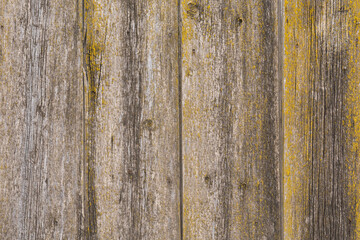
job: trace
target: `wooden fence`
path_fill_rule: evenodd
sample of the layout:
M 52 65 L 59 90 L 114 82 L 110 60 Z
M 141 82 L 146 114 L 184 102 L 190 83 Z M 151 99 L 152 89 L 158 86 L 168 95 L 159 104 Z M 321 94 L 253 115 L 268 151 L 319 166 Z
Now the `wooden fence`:
M 0 239 L 269 239 L 360 239 L 360 0 L 46 0 L 0 0 Z

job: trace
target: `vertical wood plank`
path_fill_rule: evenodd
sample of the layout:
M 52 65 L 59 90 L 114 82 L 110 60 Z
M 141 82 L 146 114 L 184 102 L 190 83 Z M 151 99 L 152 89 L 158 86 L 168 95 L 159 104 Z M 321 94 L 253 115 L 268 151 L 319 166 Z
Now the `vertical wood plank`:
M 32 0 L 28 1 L 10 1 L 2 0 L 0 10 L 0 85 L 0 136 L 0 239 L 65 239 L 74 238 L 81 234 L 81 185 L 80 173 L 82 154 L 82 99 L 81 74 L 81 44 L 79 6 L 78 2 L 65 0 L 61 1 Z
M 281 234 L 280 217 L 280 151 L 279 92 L 281 88 L 278 73 L 278 5 L 276 1 L 247 1 L 183 0 L 181 4 L 182 12 L 182 38 L 183 148 L 184 184 L 183 188 L 184 214 L 184 239 L 279 239 Z
M 285 188 L 285 239 L 359 239 L 359 233 L 359 140 L 360 99 L 359 74 L 359 29 L 360 5 L 358 1 L 346 0 L 325 0 L 321 1 L 285 1 L 285 58 L 284 67 L 285 89 L 284 97 L 285 109 L 284 115 L 285 127 Z
M 86 143 L 87 203 L 86 210 L 87 214 L 88 238 L 97 239 L 180 239 L 179 161 L 178 80 L 178 24 L 177 1 L 126 1 L 90 0 L 85 2 L 85 18 L 84 22 L 86 71 L 85 89 L 86 101 Z

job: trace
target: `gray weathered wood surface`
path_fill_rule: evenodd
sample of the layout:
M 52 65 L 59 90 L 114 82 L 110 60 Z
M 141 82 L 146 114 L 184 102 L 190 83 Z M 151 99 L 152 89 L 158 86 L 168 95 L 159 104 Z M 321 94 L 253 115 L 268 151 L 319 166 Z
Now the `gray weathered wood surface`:
M 182 5 L 182 83 L 183 127 L 184 239 L 280 239 L 280 153 L 279 104 L 278 51 L 278 37 L 277 32 L 278 10 L 276 1 L 191 1 L 183 0 Z
M 81 18 L 79 14 L 81 7 L 76 1 L 1 1 L 0 14 L 1 47 L 0 51 L 1 105 L 0 128 L 0 234 L 0 239 L 50 239 L 75 238 L 81 234 L 81 200 L 82 190 L 81 167 L 83 154 L 82 133 L 83 106 L 81 39 Z
M 278 0 L 180 0 L 174 1 L 112 0 L 0 0 L 0 239 L 358 239 L 360 235 L 359 179 L 360 117 L 360 64 L 359 60 L 360 4 L 359 0 Z
M 177 40 L 178 24 L 178 14 L 176 1 L 168 2 L 135 0 L 137 1 L 89 1 L 85 7 L 85 27 L 84 32 L 86 40 L 85 55 L 87 68 L 85 82 L 86 108 L 86 142 L 85 146 L 87 155 L 85 172 L 89 173 L 86 186 L 88 189 L 86 206 L 87 216 L 87 227 L 90 231 L 86 238 L 113 239 L 180 239 L 179 137 L 178 78 L 178 44 Z
M 331 1 L 285 1 L 285 63 L 284 68 L 285 90 L 284 98 L 285 144 L 285 184 L 284 188 L 285 192 L 284 212 L 285 222 L 284 230 L 286 239 L 360 239 L 359 184 L 360 97 L 360 64 L 359 59 L 360 1 L 333 0 Z

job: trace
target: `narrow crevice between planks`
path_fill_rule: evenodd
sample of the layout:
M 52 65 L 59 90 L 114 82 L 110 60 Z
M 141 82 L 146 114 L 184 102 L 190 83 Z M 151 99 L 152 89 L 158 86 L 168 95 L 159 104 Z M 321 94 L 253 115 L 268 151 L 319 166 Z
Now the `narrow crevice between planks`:
M 181 6 L 181 0 L 178 0 L 177 4 L 178 22 L 178 77 L 178 92 L 179 100 L 178 105 L 179 117 L 178 121 L 179 121 L 179 172 L 180 179 L 179 182 L 180 214 L 180 239 L 183 240 L 183 153 L 182 148 L 183 146 L 182 141 L 183 143 L 182 132 L 183 131 L 182 124 L 182 119 L 183 115 L 182 110 L 182 29 Z
M 283 101 L 284 85 L 283 62 L 284 56 L 283 57 L 284 51 L 284 4 L 284 0 L 279 0 L 278 3 L 278 63 L 278 79 L 279 83 L 278 87 L 279 95 L 278 103 L 279 109 L 279 156 L 280 164 L 279 162 L 280 172 L 280 209 L 279 207 L 280 213 L 280 236 L 282 240 L 284 239 L 284 122 L 283 118 L 284 114 L 284 105 Z

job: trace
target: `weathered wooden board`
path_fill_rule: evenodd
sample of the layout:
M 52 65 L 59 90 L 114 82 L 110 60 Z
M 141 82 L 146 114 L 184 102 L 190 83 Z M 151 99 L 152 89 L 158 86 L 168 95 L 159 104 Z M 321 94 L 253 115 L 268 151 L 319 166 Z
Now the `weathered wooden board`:
M 129 1 L 123 2 L 101 1 L 28 1 L 1 1 L 1 116 L 0 187 L 1 191 L 0 212 L 0 239 L 178 239 L 180 235 L 179 109 L 178 78 L 178 6 L 176 1 L 165 3 L 158 1 Z
M 277 1 L 267 1 L 249 0 L 245 1 L 183 0 L 181 4 L 182 28 L 182 117 L 183 185 L 184 239 L 279 239 L 281 235 L 280 198 L 280 120 L 279 122 L 281 82 L 278 77 L 278 17 L 279 11 Z
M 360 238 L 360 175 L 360 64 L 359 60 L 360 2 L 352 0 L 284 1 L 264 0 L 176 0 L 167 1 L 53 0 L 0 0 L 0 239 L 356 239 Z
M 115 1 L 85 1 L 84 27 L 86 74 L 85 86 L 86 106 L 86 140 L 85 148 L 86 154 L 85 165 L 87 198 L 85 215 L 88 231 L 87 238 L 112 239 L 180 239 L 180 204 L 179 137 L 178 50 L 178 12 L 177 1 Z
M 284 117 L 285 153 L 284 182 L 285 200 L 284 205 L 285 239 L 358 239 L 360 235 L 359 194 L 359 183 L 360 99 L 360 65 L 359 58 L 360 2 L 351 0 L 303 1 L 297 0 L 293 1 L 287 0 L 285 4 L 285 50 L 284 73 L 285 84 L 284 99 Z
M 79 5 L 77 1 L 64 0 L 60 1 L 33 0 L 29 1 L 10 1 L 2 0 L 0 4 L 0 102 L 0 239 L 67 239 L 74 238 L 80 234 L 81 210 L 81 187 L 80 170 L 82 155 L 82 117 L 81 50 L 80 17 L 78 13 Z

